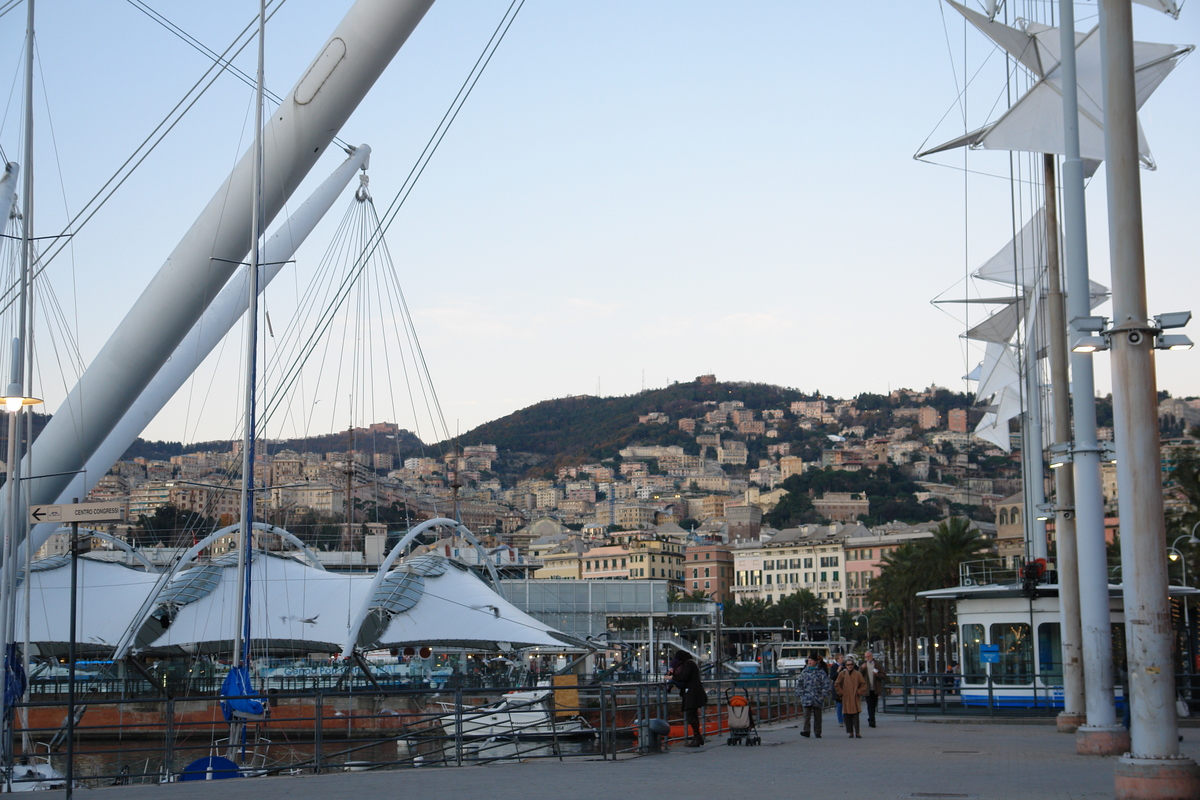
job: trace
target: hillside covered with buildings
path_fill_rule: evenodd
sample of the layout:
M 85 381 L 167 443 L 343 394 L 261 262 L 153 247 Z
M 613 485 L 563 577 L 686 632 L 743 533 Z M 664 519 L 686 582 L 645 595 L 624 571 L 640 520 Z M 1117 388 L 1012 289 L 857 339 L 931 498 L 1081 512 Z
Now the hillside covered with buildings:
M 980 412 L 972 397 L 935 386 L 839 399 L 759 384 L 722 383 L 705 375 L 692 382 L 621 398 L 580 397 L 546 401 L 470 431 L 457 442 L 426 446 L 392 423 L 381 423 L 323 438 L 310 450 L 301 441 L 265 443 L 254 464 L 259 519 L 285 528 L 313 547 L 330 568 L 371 568 L 400 534 L 421 520 L 442 516 L 459 519 L 483 539 L 508 572 L 539 579 L 665 579 L 681 593 L 773 603 L 800 590 L 812 592 L 829 613 L 863 611 L 870 584 L 885 556 L 907 542 L 930 537 L 939 520 L 967 518 L 999 558 L 1015 563 L 1024 556 L 1019 436 L 1013 432 L 1008 450 L 971 435 Z M 88 496 L 92 500 L 127 504 L 129 523 L 112 529 L 116 536 L 163 558 L 239 517 L 241 459 L 236 445 L 179 452 L 162 459 L 138 456 L 119 461 Z M 1194 424 L 1200 402 L 1163 398 L 1163 431 Z M 467 561 L 476 556 L 461 541 L 438 543 Z M 1115 476 L 1109 464 L 1105 472 L 1105 498 L 1115 501 Z M 213 547 L 214 556 L 232 547 L 232 533 Z M 65 545 L 54 536 L 43 550 L 48 555 Z M 1191 440 L 1166 440 L 1163 447 L 1186 446 Z

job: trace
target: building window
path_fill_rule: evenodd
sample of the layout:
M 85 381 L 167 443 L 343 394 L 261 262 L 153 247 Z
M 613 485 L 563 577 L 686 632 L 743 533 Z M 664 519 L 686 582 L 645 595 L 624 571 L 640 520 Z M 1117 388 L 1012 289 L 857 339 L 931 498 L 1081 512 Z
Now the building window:
M 709 576 L 710 578 L 710 568 L 706 567 L 704 571 L 704 577 L 708 578 Z
M 999 513 L 998 518 L 998 525 L 1004 525 L 1008 524 L 1008 516 L 1007 509 L 1002 508 Z

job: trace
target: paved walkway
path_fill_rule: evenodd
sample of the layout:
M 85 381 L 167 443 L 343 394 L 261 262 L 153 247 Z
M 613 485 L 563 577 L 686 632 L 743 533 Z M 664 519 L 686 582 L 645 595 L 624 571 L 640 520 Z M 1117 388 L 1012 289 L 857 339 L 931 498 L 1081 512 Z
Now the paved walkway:
M 859 740 L 850 740 L 827 713 L 824 739 L 801 739 L 798 727 L 789 722 L 760 728 L 764 744 L 759 747 L 727 747 L 722 736 L 701 748 L 672 747 L 668 753 L 606 762 L 580 759 L 455 768 L 434 767 L 385 771 L 121 787 L 75 791 L 94 800 L 185 800 L 228 797 L 233 792 L 260 800 L 357 797 L 371 800 L 410 797 L 485 798 L 489 800 L 540 800 L 544 798 L 653 798 L 660 800 L 707 798 L 749 798 L 769 800 L 815 797 L 914 798 L 1041 799 L 1113 797 L 1113 758 L 1075 755 L 1073 735 L 1057 734 L 1052 724 L 989 724 L 985 722 L 915 722 L 910 718 L 884 717 Z M 1184 752 L 1192 758 L 1200 757 L 1200 730 L 1185 728 Z M 47 800 L 63 792 L 42 793 Z

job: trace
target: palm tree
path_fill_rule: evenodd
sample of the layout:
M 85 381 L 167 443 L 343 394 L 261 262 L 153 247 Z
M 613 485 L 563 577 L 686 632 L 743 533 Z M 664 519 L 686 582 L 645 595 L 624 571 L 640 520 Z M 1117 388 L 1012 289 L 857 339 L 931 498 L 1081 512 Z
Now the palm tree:
M 779 625 L 785 620 L 790 620 L 800 626 L 812 623 L 825 621 L 825 603 L 812 592 L 806 589 L 802 589 L 781 598 L 776 606 Z
M 935 530 L 932 539 L 924 543 L 928 583 L 926 589 L 946 588 L 960 585 L 960 564 L 985 556 L 991 547 L 970 520 L 964 517 L 952 517 L 941 522 Z M 931 634 L 940 635 L 943 643 L 948 643 L 953 614 L 953 605 L 948 602 L 940 602 L 936 614 L 931 599 L 925 598 L 926 617 L 930 624 Z M 931 671 L 938 671 L 939 665 L 935 663 L 930 666 Z M 942 658 L 949 658 L 949 653 L 942 653 Z
M 921 622 L 916 594 L 925 588 L 927 566 L 923 546 L 909 541 L 885 556 L 880 575 L 873 581 L 868 594 L 868 600 L 878 607 L 893 605 L 900 607 L 902 624 L 901 643 L 904 654 L 902 665 L 905 671 L 912 671 L 916 663 L 915 645 Z

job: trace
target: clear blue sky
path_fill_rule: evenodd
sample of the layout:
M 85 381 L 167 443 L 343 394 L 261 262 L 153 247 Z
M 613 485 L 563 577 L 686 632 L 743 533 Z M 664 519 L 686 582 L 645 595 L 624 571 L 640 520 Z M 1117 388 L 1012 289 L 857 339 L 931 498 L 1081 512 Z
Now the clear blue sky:
M 962 317 L 930 306 L 934 295 L 962 296 L 955 284 L 1012 237 L 1013 222 L 1007 181 L 979 173 L 1007 174 L 1007 155 L 973 152 L 966 177 L 961 153 L 933 165 L 912 160 L 920 146 L 960 134 L 964 123 L 956 101 L 966 70 L 969 123 L 981 123 L 1003 99 L 1003 64 L 987 41 L 936 1 L 889 3 L 528 0 L 497 55 L 389 233 L 389 242 L 449 427 L 465 430 L 543 399 L 578 394 L 625 394 L 713 372 L 722 380 L 759 380 L 840 396 L 936 383 L 959 390 L 975 357 L 962 349 Z M 37 234 L 55 233 L 206 68 L 206 60 L 125 1 L 39 4 Z M 224 77 L 47 272 L 86 362 L 93 356 L 251 140 L 252 90 Z M 344 130 L 343 139 L 372 144 L 371 186 L 380 207 L 387 205 L 507 6 L 506 0 L 439 0 Z M 1143 175 L 1151 310 L 1199 309 L 1200 197 L 1200 59 L 1185 60 L 1142 111 L 1142 122 L 1160 170 Z M 194 440 L 231 437 L 237 415 L 239 331 L 145 433 L 149 438 Z M 286 94 L 350 4 L 347 0 L 289 0 L 268 27 L 267 84 Z M 256 1 L 157 2 L 150 5 L 210 46 L 221 50 L 256 12 Z M 0 17 L 0 143 L 10 159 L 20 160 L 20 46 L 24 7 Z M 345 377 L 326 397 L 305 388 L 310 421 L 273 419 L 267 435 L 321 434 L 347 425 L 346 395 L 357 391 Z M 268 300 L 276 330 L 324 251 L 345 205 L 340 202 Z M 1134 6 L 1138 39 L 1200 44 L 1200 11 L 1187 6 L 1180 21 Z M 1093 278 L 1109 284 L 1102 170 L 1088 193 Z M 1194 351 L 1159 358 L 1160 386 L 1178 395 L 1200 395 L 1200 372 Z M 53 411 L 73 379 L 44 332 L 39 337 L 43 391 Z M 354 420 L 417 423 L 379 398 Z M 340 160 L 335 150 L 309 176 L 312 186 Z M 1048 3 L 1009 3 L 1014 12 L 1045 15 Z M 1079 27 L 1095 24 L 1094 4 L 1079 4 Z M 1108 391 L 1108 357 L 1099 358 L 1099 391 Z M 252 51 L 238 62 L 252 72 Z

